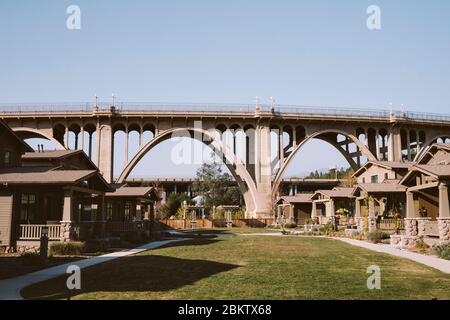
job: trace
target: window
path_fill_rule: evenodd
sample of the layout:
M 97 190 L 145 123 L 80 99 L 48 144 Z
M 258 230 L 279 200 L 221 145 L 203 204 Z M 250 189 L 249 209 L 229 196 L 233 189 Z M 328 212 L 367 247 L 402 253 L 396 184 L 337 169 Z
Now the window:
M 132 217 L 131 216 L 131 202 L 126 202 L 124 208 L 124 220 L 126 221 L 130 221 Z
M 364 176 L 362 179 L 362 182 L 363 184 L 366 183 L 366 180 Z
M 384 175 L 384 179 L 387 180 L 389 179 L 388 174 L 389 173 L 385 173 Z
M 112 221 L 113 219 L 113 207 L 112 202 L 107 202 L 106 209 L 106 220 L 108 221 Z
M 9 151 L 5 151 L 4 156 L 4 164 L 6 165 L 10 165 L 11 163 L 11 152 Z
M 21 223 L 27 223 L 34 222 L 36 218 L 36 198 L 35 194 L 22 194 L 21 198 L 21 202 L 20 219 Z
M 373 175 L 375 176 L 371 176 L 371 183 L 378 183 L 378 175 Z

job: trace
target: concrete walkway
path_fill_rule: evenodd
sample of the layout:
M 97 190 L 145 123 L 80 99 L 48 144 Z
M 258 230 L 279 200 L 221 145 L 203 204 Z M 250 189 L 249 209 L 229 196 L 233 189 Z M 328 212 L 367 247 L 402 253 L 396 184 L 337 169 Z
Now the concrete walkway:
M 436 257 L 395 248 L 388 244 L 375 244 L 364 241 L 345 238 L 340 238 L 334 237 L 332 238 L 324 236 L 313 236 L 291 235 L 284 235 L 280 233 L 251 233 L 247 234 L 241 234 L 247 236 L 273 236 L 294 237 L 298 237 L 325 238 L 337 240 L 344 242 L 348 244 L 360 247 L 370 250 L 391 255 L 398 257 L 405 258 L 416 262 L 436 269 L 448 274 L 450 274 L 450 260 L 446 260 L 442 259 Z
M 367 249 L 374 251 L 412 260 L 416 262 L 436 269 L 448 274 L 450 274 L 450 260 L 446 260 L 442 259 L 436 257 L 423 254 L 415 253 L 407 250 L 403 250 L 395 248 L 388 244 L 376 244 L 370 243 L 363 241 L 345 238 L 332 238 L 349 244 Z
M 123 257 L 139 253 L 145 251 L 158 248 L 167 244 L 187 240 L 182 238 L 180 239 L 155 241 L 133 249 L 120 251 L 86 259 L 72 262 L 52 267 L 14 278 L 2 280 L 0 280 L 0 300 L 21 300 L 22 298 L 20 294 L 21 289 L 33 284 L 48 280 L 65 274 L 69 265 L 76 265 L 82 269 L 102 263 L 114 260 Z

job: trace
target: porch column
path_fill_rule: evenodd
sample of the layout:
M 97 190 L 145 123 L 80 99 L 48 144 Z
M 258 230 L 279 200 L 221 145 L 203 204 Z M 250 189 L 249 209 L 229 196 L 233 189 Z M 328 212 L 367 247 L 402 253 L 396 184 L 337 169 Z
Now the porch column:
M 138 203 L 135 208 L 136 212 L 136 219 L 137 221 L 141 221 L 143 217 L 142 216 L 142 204 Z
M 439 188 L 439 216 L 438 220 L 439 236 L 441 242 L 446 243 L 450 243 L 450 207 L 449 203 L 448 184 L 446 183 L 440 183 Z
M 362 216 L 361 215 L 361 199 L 357 198 L 355 202 L 355 222 L 357 226 L 358 229 L 363 230 L 364 228 L 364 220 Z
M 417 236 L 418 234 L 417 224 L 415 207 L 414 200 L 414 196 L 413 192 L 409 191 L 408 190 L 406 194 L 407 202 L 407 207 L 406 218 L 404 219 L 405 225 L 405 235 L 408 236 Z
M 290 222 L 293 222 L 294 220 L 294 205 L 290 204 L 289 206 Z
M 311 218 L 315 224 L 316 221 L 317 215 L 317 204 L 314 200 L 312 203 L 312 207 Z
M 61 242 L 67 242 L 71 240 L 76 240 L 76 235 L 74 227 L 73 216 L 73 190 L 66 190 L 64 194 L 63 205 L 63 212 L 61 224 L 60 237 Z
M 376 229 L 376 218 L 375 201 L 373 197 L 370 197 L 369 199 L 369 203 L 368 222 L 368 230 L 369 232 L 377 230 Z
M 281 218 L 282 205 L 278 205 L 277 208 L 277 213 L 276 222 L 279 222 Z
M 439 218 L 449 218 L 450 220 L 450 206 L 449 202 L 448 185 L 445 183 L 440 183 L 439 186 Z
M 100 209 L 100 235 L 101 237 L 105 237 L 106 235 L 106 207 L 105 196 L 106 195 L 102 194 L 100 196 L 100 205 L 99 203 Z

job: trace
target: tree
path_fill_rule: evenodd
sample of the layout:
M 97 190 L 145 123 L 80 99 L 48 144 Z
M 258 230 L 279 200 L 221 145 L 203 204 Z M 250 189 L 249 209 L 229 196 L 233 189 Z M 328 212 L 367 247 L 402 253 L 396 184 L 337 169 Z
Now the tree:
M 199 195 L 203 197 L 205 209 L 207 213 L 211 213 L 213 206 L 226 205 L 239 205 L 241 197 L 239 189 L 231 183 L 233 180 L 230 174 L 222 172 L 222 168 L 220 164 L 215 162 L 210 163 L 205 163 L 197 170 L 196 179 L 193 184 L 193 190 Z
M 183 203 L 185 201 L 190 202 L 190 199 L 184 194 L 177 194 L 173 193 L 169 195 L 165 204 L 161 206 L 162 207 L 158 210 L 161 212 L 161 218 L 168 218 L 177 214 L 177 212 Z

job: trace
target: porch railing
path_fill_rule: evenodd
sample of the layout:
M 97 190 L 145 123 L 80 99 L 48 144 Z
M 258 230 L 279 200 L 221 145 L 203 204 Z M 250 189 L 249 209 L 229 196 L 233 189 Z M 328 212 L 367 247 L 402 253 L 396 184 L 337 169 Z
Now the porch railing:
M 383 219 L 378 223 L 377 224 L 377 228 L 383 230 L 394 230 L 398 227 L 399 230 L 404 230 L 404 221 L 403 219 L 399 219 L 397 222 L 397 227 L 396 224 L 395 219 L 391 218 L 392 219 Z
M 45 227 L 49 228 L 48 229 L 48 234 L 49 240 L 59 240 L 60 238 L 61 225 L 43 225 L 29 224 L 25 224 L 23 225 L 19 225 L 19 239 L 22 240 L 39 240 L 42 234 L 42 229 Z

